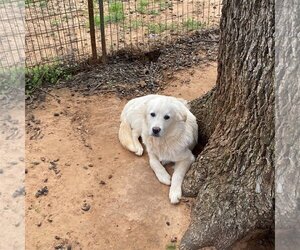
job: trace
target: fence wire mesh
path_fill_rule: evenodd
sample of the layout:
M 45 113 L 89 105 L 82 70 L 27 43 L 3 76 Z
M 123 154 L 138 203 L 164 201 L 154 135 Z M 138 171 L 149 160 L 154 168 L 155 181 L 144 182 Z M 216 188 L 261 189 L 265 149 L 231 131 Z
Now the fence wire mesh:
M 18 0 L 0 0 L 0 52 L 1 50 L 0 59 L 0 69 L 10 69 L 14 67 L 22 66 L 22 61 L 23 63 L 25 58 L 24 49 L 24 9 L 21 2 Z
M 103 52 L 101 44 L 101 34 L 105 41 L 107 54 L 111 54 L 122 49 L 133 49 L 148 50 L 159 44 L 168 43 L 177 38 L 194 31 L 218 26 L 222 4 L 220 0 L 105 0 L 66 0 L 62 1 L 56 0 L 26 0 L 26 66 L 31 67 L 37 65 L 60 62 L 72 64 L 81 62 L 92 57 L 91 35 L 93 35 L 94 30 L 90 29 L 91 25 L 95 27 L 95 40 L 97 55 L 100 58 Z M 99 11 L 99 4 L 103 5 L 104 12 L 103 19 L 100 18 Z M 89 19 L 88 1 L 93 10 L 94 16 Z M 100 32 L 100 25 L 104 26 L 105 35 Z

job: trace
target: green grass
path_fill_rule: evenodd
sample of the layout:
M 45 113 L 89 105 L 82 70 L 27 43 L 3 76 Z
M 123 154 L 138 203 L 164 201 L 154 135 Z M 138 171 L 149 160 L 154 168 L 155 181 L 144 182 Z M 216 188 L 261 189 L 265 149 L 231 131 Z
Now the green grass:
M 20 89 L 21 93 L 23 91 L 24 87 L 24 79 L 25 73 L 24 75 L 25 69 L 25 67 L 21 66 L 13 66 L 9 68 L 0 68 L 0 95 L 4 95 L 6 94 L 10 87 Z
M 168 9 L 168 8 L 173 6 L 173 4 L 166 1 L 160 1 L 159 3 L 159 7 L 160 11 L 164 11 L 164 10 Z
M 59 26 L 61 24 L 59 20 L 54 19 L 54 20 L 51 21 L 51 25 L 54 26 Z
M 47 6 L 48 2 L 47 1 L 49 0 L 25 0 L 25 6 L 29 6 L 30 5 L 39 3 L 40 7 L 42 8 Z
M 118 1 L 111 3 L 108 10 L 109 14 L 110 15 L 105 16 L 104 19 L 105 23 L 117 23 L 124 20 L 125 18 L 125 16 L 122 2 L 121 1 Z
M 34 92 L 34 90 L 44 84 L 55 84 L 61 79 L 70 79 L 71 77 L 71 71 L 69 70 L 64 69 L 62 65 L 56 64 L 52 64 L 54 65 L 48 65 L 36 66 L 32 68 L 28 68 L 26 69 L 25 78 L 25 85 L 26 95 L 29 95 Z
M 206 24 L 199 21 L 195 20 L 191 18 L 188 19 L 188 20 L 183 23 L 183 26 L 187 28 L 190 31 L 197 30 L 205 27 L 206 25 Z
M 143 24 L 144 23 L 140 20 L 133 20 L 127 25 L 127 29 L 128 28 L 135 30 L 142 26 Z
M 148 25 L 148 29 L 151 34 L 157 34 L 162 33 L 167 30 L 171 28 L 166 24 L 155 24 L 153 23 Z
M 123 6 L 121 1 L 118 1 L 110 3 L 108 10 L 108 15 L 104 16 L 104 22 L 105 24 L 112 23 L 118 23 L 124 20 L 125 18 L 125 16 Z M 100 26 L 101 24 L 100 16 L 99 15 L 95 15 L 97 16 L 94 16 L 94 20 L 95 26 Z
M 159 15 L 160 11 L 155 9 L 151 9 L 153 10 L 149 10 L 147 13 L 147 14 L 152 15 Z
M 149 1 L 147 0 L 139 0 L 137 7 L 137 12 L 139 12 L 141 14 L 147 14 L 148 12 Z
M 166 250 L 176 250 L 176 244 L 174 243 L 170 243 L 166 246 Z

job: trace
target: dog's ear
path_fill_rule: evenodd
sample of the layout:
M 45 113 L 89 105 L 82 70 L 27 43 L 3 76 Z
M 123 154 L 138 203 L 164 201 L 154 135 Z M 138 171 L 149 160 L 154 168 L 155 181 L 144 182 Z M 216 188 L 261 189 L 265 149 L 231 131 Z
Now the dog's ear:
M 177 98 L 177 100 L 184 104 L 188 109 L 190 109 L 190 105 L 188 101 L 182 98 Z
M 187 118 L 187 111 L 185 105 L 183 103 L 179 103 L 175 106 L 177 106 L 176 109 L 176 114 L 178 121 L 181 121 L 186 122 Z

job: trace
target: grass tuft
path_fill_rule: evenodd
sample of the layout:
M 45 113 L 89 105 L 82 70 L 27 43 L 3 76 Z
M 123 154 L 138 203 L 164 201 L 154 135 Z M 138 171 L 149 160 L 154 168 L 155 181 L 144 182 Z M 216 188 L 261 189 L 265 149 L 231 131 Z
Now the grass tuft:
M 166 246 L 166 250 L 176 250 L 177 248 L 176 249 L 176 244 L 174 243 L 170 243 Z
M 191 18 L 190 18 L 182 24 L 184 25 L 182 26 L 186 27 L 189 31 L 198 30 L 203 28 L 207 25 L 206 24 L 199 21 L 195 20 Z
M 137 11 L 138 12 L 141 14 L 145 14 L 149 13 L 147 11 L 149 5 L 149 1 L 147 0 L 139 0 L 138 4 Z
M 28 68 L 26 69 L 25 78 L 25 85 L 26 95 L 29 95 L 34 92 L 34 90 L 44 84 L 55 84 L 61 79 L 70 79 L 71 77 L 71 72 L 68 70 L 64 69 L 62 65 L 56 64 L 52 64 L 54 65 L 48 65 L 36 66 L 32 68 Z

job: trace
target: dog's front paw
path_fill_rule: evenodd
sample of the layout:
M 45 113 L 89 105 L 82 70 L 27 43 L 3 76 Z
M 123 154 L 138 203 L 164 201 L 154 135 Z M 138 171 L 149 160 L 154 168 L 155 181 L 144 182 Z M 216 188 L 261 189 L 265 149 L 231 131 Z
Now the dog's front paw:
M 136 150 L 135 153 L 136 155 L 141 156 L 143 153 L 143 147 L 140 145 L 138 145 Z
M 175 204 L 179 203 L 182 196 L 182 193 L 181 188 L 172 188 L 171 186 L 170 190 L 169 195 L 170 202 L 173 204 Z
M 156 174 L 159 181 L 164 184 L 167 185 L 171 185 L 171 179 L 170 175 L 166 172 L 160 172 L 162 173 L 158 173 Z

